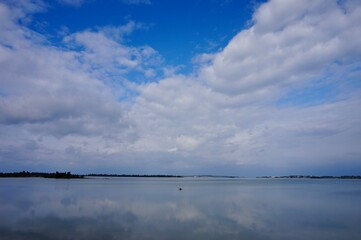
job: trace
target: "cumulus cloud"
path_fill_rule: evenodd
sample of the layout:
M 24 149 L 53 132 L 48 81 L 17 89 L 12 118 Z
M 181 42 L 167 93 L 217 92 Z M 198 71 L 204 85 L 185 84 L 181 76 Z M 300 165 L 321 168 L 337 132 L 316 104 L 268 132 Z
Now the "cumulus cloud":
M 360 48 L 357 41 L 361 33 L 357 23 L 360 21 L 360 7 L 345 3 L 322 1 L 279 1 L 275 0 L 263 5 L 256 11 L 253 17 L 254 24 L 251 28 L 244 30 L 237 34 L 223 50 L 215 55 L 211 65 L 203 69 L 205 81 L 215 90 L 229 95 L 250 94 L 265 90 L 264 98 L 268 95 L 267 89 L 286 87 L 321 76 L 334 64 L 352 64 L 360 54 Z
M 361 154 L 355 143 L 360 137 L 359 123 L 354 123 L 360 119 L 359 101 L 360 91 L 356 83 L 361 73 L 354 67 L 359 65 L 361 48 L 357 42 L 361 33 L 358 23 L 361 16 L 360 5 L 353 2 L 333 2 L 325 1 L 297 2 L 271 1 L 258 8 L 253 17 L 253 25 L 237 34 L 220 53 L 199 55 L 194 61 L 201 64 L 198 75 L 174 77 L 140 87 L 140 94 L 131 112 L 135 121 L 142 125 L 141 138 L 133 146 L 137 149 L 143 149 L 159 151 L 183 152 L 196 158 L 207 159 L 207 163 L 217 162 L 239 164 L 257 164 L 265 166 L 289 166 L 326 164 L 344 160 L 354 161 Z M 323 103 L 318 104 L 305 96 L 290 96 L 292 90 L 303 92 L 304 90 L 318 92 L 317 100 Z M 286 96 L 300 103 L 289 107 L 277 104 Z M 178 146 L 180 138 L 193 143 L 190 148 L 182 148 Z M 332 91 L 332 95 L 322 96 L 322 91 Z M 319 89 L 321 84 L 333 89 Z
M 358 143 L 361 139 L 360 80 L 361 47 L 357 40 L 361 38 L 361 4 L 356 1 L 288 1 L 274 0 L 261 5 L 254 13 L 251 26 L 238 33 L 223 50 L 212 54 L 201 54 L 193 59 L 198 68 L 194 73 L 187 75 L 176 74 L 172 67 L 164 67 L 159 53 L 150 46 L 131 46 L 125 43 L 124 38 L 144 25 L 131 21 L 123 26 L 109 26 L 72 33 L 65 36 L 62 47 L 50 46 L 45 37 L 31 30 L 18 20 L 28 18 L 29 11 L 24 7 L 14 7 L 0 3 L 0 70 L 1 74 L 0 101 L 0 161 L 11 167 L 11 161 L 18 161 L 25 165 L 34 164 L 56 166 L 119 169 L 130 168 L 151 171 L 181 172 L 192 169 L 205 172 L 231 165 L 232 174 L 246 166 L 255 166 L 259 169 L 316 167 L 357 163 L 361 155 Z M 129 74 L 136 72 L 142 75 L 138 80 L 130 80 Z M 165 77 L 159 77 L 162 70 Z M 311 95 L 316 94 L 317 102 Z
M 84 50 L 76 53 L 77 57 L 82 64 L 82 67 L 89 72 L 92 72 L 97 78 L 110 78 L 112 81 L 115 78 L 122 79 L 122 81 L 126 81 L 125 74 L 131 71 L 137 71 L 149 77 L 157 74 L 156 66 L 159 66 L 162 61 L 156 50 L 147 45 L 135 47 L 129 46 L 122 43 L 125 35 L 128 35 L 136 29 L 142 28 L 142 24 L 131 21 L 125 25 L 116 27 L 107 26 L 94 31 L 90 30 L 75 33 L 64 37 L 64 43 L 71 49 L 81 48 Z
M 6 162 L 15 159 L 28 159 L 24 155 L 22 150 L 25 143 L 35 141 L 40 147 L 33 149 L 33 154 L 27 155 L 35 161 L 42 159 L 66 159 L 66 152 L 69 152 L 69 147 L 81 149 L 84 158 L 92 154 L 108 154 L 120 151 L 122 143 L 126 138 L 127 133 L 131 128 L 132 123 L 126 116 L 125 107 L 116 100 L 120 96 L 105 83 L 106 76 L 98 73 L 96 78 L 88 68 L 88 64 L 97 64 L 101 66 L 108 63 L 107 58 L 99 53 L 100 62 L 84 59 L 78 52 L 49 46 L 43 42 L 43 38 L 29 29 L 16 24 L 16 18 L 9 14 L 2 17 L 10 16 L 1 25 L 0 68 L 2 73 L 0 95 L 0 120 L 3 136 L 0 147 L 5 152 L 9 152 L 5 149 L 13 149 L 13 155 L 2 155 L 2 160 Z M 113 59 L 127 59 L 128 49 L 124 48 L 111 54 L 109 61 L 112 65 Z M 1 12 L 11 13 L 12 9 L 0 3 Z M 118 48 L 122 47 L 103 36 L 104 42 Z M 145 48 L 139 50 L 132 48 L 131 49 L 141 55 Z M 90 44 L 85 47 L 94 51 L 102 51 L 97 49 L 91 49 L 92 45 Z M 135 135 L 131 133 L 128 140 L 132 139 Z M 124 69 L 129 66 L 129 65 L 124 64 Z

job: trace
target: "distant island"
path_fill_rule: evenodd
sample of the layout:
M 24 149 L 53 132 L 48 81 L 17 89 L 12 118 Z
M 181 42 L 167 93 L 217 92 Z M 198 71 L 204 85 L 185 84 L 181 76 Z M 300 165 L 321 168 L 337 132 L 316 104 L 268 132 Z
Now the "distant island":
M 354 175 L 336 176 L 322 176 L 304 175 L 289 175 L 287 176 L 268 176 L 256 177 L 259 178 L 276 178 L 297 179 L 361 179 L 361 176 L 359 175 Z
M 88 174 L 83 176 L 88 177 L 140 177 L 144 178 L 146 177 L 153 178 L 181 178 L 185 176 L 173 175 L 167 175 L 157 174 L 153 175 L 139 174 Z
M 32 177 L 53 178 L 58 179 L 80 179 L 85 177 L 82 175 L 71 174 L 71 172 L 60 172 L 56 171 L 55 173 L 51 173 L 35 172 L 21 171 L 23 172 L 4 173 L 0 173 L 0 177 L 4 177 L 2 178 L 9 177 L 15 177 L 19 178 Z
M 12 177 L 15 178 L 37 177 L 47 178 L 66 179 L 80 179 L 88 177 L 107 177 L 105 178 L 112 177 L 137 177 L 162 178 L 181 178 L 184 176 L 172 175 L 164 175 L 160 174 L 154 175 L 126 174 L 87 174 L 83 175 L 73 174 L 70 172 L 60 172 L 56 171 L 55 173 L 33 172 L 23 171 L 22 172 L 2 173 L 0 173 L 0 178 Z

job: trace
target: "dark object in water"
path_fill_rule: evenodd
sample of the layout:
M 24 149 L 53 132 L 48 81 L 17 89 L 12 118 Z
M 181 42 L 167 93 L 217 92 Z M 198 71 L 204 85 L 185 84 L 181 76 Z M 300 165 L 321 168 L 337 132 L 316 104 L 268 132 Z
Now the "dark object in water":
M 179 191 L 183 190 L 181 189 L 183 188 L 179 188 Z

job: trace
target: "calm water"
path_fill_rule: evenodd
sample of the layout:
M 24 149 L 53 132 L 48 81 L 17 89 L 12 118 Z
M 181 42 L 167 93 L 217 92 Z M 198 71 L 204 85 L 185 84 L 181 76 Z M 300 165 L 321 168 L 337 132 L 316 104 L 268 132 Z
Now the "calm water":
M 264 179 L 173 179 L 128 178 L 63 180 L 35 178 L 1 178 L 0 183 L 0 239 L 8 240 L 15 239 L 39 240 L 48 239 L 81 239 L 88 240 L 105 239 L 259 239 L 361 239 L 361 180 L 318 180 Z M 183 190 L 179 191 L 180 186 Z

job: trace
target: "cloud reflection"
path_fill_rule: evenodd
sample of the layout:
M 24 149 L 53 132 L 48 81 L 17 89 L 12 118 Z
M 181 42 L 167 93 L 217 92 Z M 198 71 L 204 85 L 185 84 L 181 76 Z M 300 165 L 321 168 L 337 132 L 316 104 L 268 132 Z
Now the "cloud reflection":
M 44 239 L 220 239 L 302 239 L 306 238 L 333 239 L 345 236 L 355 237 L 361 233 L 357 226 L 360 222 L 361 208 L 354 208 L 361 199 L 361 194 L 334 194 L 334 182 L 321 187 L 319 183 L 284 183 L 279 181 L 245 180 L 206 181 L 196 180 L 156 180 L 92 179 L 69 181 L 57 181 L 32 179 L 28 183 L 21 179 L 16 185 L 23 191 L 9 191 L 7 195 L 1 194 L 13 187 L 13 183 L 0 190 L 0 212 L 2 217 L 0 221 L 0 234 L 7 239 Z M 342 191 L 350 193 L 355 192 L 355 186 L 345 183 Z M 180 183 L 184 190 L 178 191 Z

